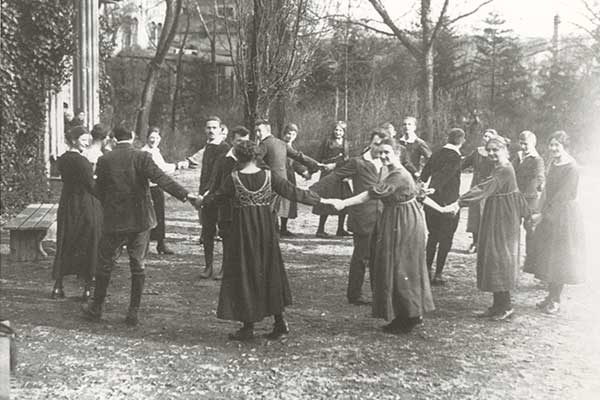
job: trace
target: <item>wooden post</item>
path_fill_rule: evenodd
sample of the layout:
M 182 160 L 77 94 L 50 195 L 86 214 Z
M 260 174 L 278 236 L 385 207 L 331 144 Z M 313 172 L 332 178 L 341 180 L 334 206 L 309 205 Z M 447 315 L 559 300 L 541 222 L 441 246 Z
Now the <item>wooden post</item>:
M 98 0 L 74 0 L 74 4 L 76 11 L 76 21 L 75 28 L 77 36 L 77 50 L 74 58 L 73 89 L 74 106 L 75 110 L 82 109 L 86 115 L 85 125 L 90 129 L 99 121 L 100 106 L 99 105 L 99 63 L 100 59 L 99 55 Z

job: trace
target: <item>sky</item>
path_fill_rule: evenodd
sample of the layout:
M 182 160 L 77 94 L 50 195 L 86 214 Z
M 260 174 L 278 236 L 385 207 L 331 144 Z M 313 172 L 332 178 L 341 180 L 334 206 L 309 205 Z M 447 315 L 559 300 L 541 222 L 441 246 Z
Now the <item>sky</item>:
M 560 34 L 570 34 L 582 31 L 575 24 L 589 26 L 585 16 L 586 12 L 582 0 L 494 0 L 491 4 L 487 5 L 477 13 L 459 22 L 458 27 L 461 31 L 468 32 L 478 25 L 492 11 L 500 14 L 507 22 L 507 26 L 514 30 L 517 35 L 525 37 L 543 37 L 548 38 L 552 36 L 554 15 L 558 12 L 561 19 Z M 416 16 L 415 10 L 420 1 L 416 0 L 381 0 L 393 19 L 398 20 L 400 25 L 405 21 L 415 20 Z M 354 15 L 368 18 L 379 19 L 378 15 L 367 0 L 340 0 L 336 2 L 344 12 L 349 1 Z M 482 0 L 450 0 L 449 16 L 454 16 L 470 10 L 480 4 Z M 432 7 L 439 10 L 442 0 L 432 0 Z

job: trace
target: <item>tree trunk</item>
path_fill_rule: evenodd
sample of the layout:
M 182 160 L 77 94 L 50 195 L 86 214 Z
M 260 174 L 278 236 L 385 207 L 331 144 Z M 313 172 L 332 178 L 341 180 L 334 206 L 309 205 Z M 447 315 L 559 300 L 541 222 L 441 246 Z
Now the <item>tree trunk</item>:
M 430 144 L 434 136 L 433 134 L 434 124 L 434 59 L 433 48 L 430 46 L 424 54 L 422 58 L 422 73 L 421 96 L 420 110 L 421 118 L 421 129 L 419 129 L 421 138 Z
M 421 0 L 421 25 L 422 29 L 421 46 L 421 66 L 422 78 L 420 87 L 421 97 L 420 107 L 421 121 L 421 125 L 420 134 L 421 138 L 428 142 L 432 142 L 433 134 L 434 90 L 433 86 L 434 78 L 434 64 L 433 43 L 431 21 L 431 0 Z
M 175 34 L 181 12 L 183 0 L 166 0 L 166 12 L 162 30 L 157 47 L 156 54 L 149 64 L 145 82 L 141 97 L 140 106 L 137 112 L 136 119 L 136 126 L 135 130 L 138 137 L 141 139 L 145 138 L 145 131 L 147 133 L 150 108 L 158 81 L 160 70 Z
M 179 94 L 181 86 L 182 79 L 184 74 L 183 62 L 184 48 L 189 34 L 190 26 L 190 15 L 188 12 L 186 20 L 186 28 L 179 50 L 176 69 L 175 87 L 172 100 L 171 119 L 171 134 L 175 134 L 176 125 L 177 109 Z

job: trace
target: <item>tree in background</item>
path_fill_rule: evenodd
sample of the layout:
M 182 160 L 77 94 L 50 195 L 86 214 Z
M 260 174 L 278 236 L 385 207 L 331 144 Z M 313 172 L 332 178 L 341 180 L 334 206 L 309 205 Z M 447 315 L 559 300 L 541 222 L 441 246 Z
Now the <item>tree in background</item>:
M 519 41 L 514 37 L 511 30 L 505 28 L 505 21 L 499 15 L 491 13 L 484 21 L 484 27 L 474 39 L 477 47 L 476 64 L 476 74 L 481 86 L 480 108 L 486 110 L 488 115 L 488 122 L 494 126 L 503 126 L 505 130 L 510 127 L 516 129 L 515 122 L 520 123 L 531 107 L 532 96 L 530 82 L 530 75 L 524 65 L 524 59 Z
M 469 12 L 450 18 L 448 14 L 450 0 L 444 0 L 437 20 L 432 17 L 432 7 L 431 0 L 421 0 L 419 9 L 420 23 L 418 32 L 413 33 L 400 28 L 389 15 L 381 0 L 368 0 L 380 16 L 383 22 L 390 28 L 394 35 L 417 61 L 420 67 L 421 76 L 420 89 L 420 115 L 422 122 L 421 134 L 425 140 L 432 141 L 434 126 L 434 44 L 442 27 L 446 25 L 450 25 L 477 12 L 477 11 L 494 0 L 487 0 L 483 1 Z
M 166 11 L 163 26 L 157 46 L 155 55 L 148 65 L 145 83 L 141 95 L 139 108 L 136 114 L 136 119 L 135 130 L 138 137 L 143 138 L 148 129 L 148 121 L 152 102 L 160 74 L 160 71 L 177 29 L 183 5 L 183 0 L 165 0 L 166 4 Z
M 257 0 L 251 1 L 235 0 L 235 18 L 224 17 L 227 35 L 231 52 L 231 58 L 244 105 L 244 119 L 247 126 L 251 127 L 257 118 L 268 118 L 274 103 L 279 102 L 279 113 L 285 113 L 282 106 L 297 87 L 300 81 L 306 77 L 310 71 L 309 63 L 316 47 L 321 26 L 308 16 L 318 14 L 309 12 L 309 2 L 305 0 Z

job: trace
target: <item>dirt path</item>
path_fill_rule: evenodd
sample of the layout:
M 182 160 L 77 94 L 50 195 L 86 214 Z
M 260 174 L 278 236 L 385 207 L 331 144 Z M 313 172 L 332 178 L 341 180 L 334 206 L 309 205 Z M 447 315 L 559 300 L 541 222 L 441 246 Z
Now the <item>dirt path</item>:
M 0 245 L 2 266 L 1 314 L 10 319 L 19 332 L 19 365 L 12 391 L 14 399 L 300 399 L 600 399 L 600 300 L 598 272 L 592 273 L 587 285 L 567 288 L 562 313 L 554 318 L 539 313 L 533 304 L 542 296 L 542 288 L 531 277 L 523 275 L 515 300 L 517 313 L 512 322 L 495 323 L 474 318 L 473 313 L 487 307 L 491 296 L 475 290 L 474 256 L 463 253 L 469 243 L 462 220 L 447 269 L 448 285 L 434 290 L 437 310 L 426 317 L 425 327 L 405 336 L 384 335 L 378 328 L 383 322 L 370 318 L 370 308 L 346 305 L 345 292 L 348 263 L 352 249 L 350 238 L 326 240 L 314 238 L 317 220 L 306 207 L 301 207 L 301 215 L 289 227 L 301 236 L 281 242 L 295 302 L 287 313 L 293 334 L 281 342 L 268 342 L 261 338 L 245 345 L 226 341 L 226 335 L 237 325 L 215 319 L 219 283 L 197 279 L 203 262 L 198 241 L 199 230 L 194 209 L 169 198 L 167 205 L 168 240 L 178 255 L 161 257 L 150 255 L 147 267 L 148 275 L 141 313 L 143 324 L 138 328 L 128 328 L 121 322 L 128 303 L 129 272 L 124 256 L 111 282 L 104 321 L 98 325 L 81 320 L 79 309 L 80 284 L 72 279 L 66 279 L 67 300 L 49 300 L 51 260 L 33 264 L 8 262 L 8 238 L 4 231 Z M 599 182 L 589 177 L 583 202 L 591 222 L 596 220 Z M 191 188 L 196 187 L 196 172 L 188 171 L 178 176 Z M 258 325 L 259 334 L 270 330 L 271 320 Z M 598 223 L 589 228 L 591 237 L 598 238 Z M 331 233 L 337 221 L 334 216 L 327 225 Z

